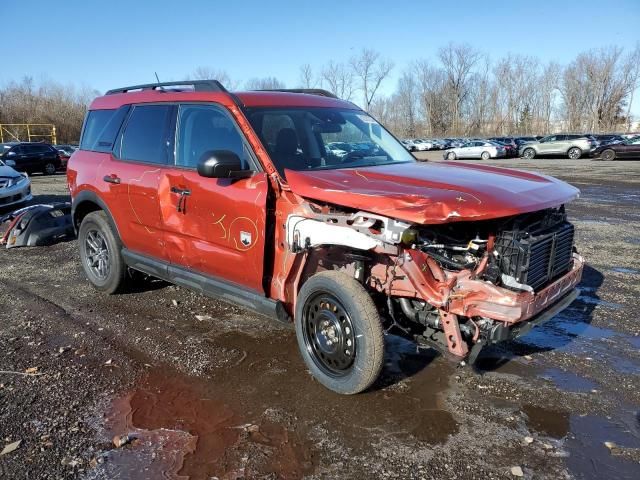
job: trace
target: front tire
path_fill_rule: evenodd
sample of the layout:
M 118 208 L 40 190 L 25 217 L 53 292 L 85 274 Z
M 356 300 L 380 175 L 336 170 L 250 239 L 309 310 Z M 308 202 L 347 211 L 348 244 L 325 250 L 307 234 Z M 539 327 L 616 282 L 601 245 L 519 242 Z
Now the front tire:
M 609 161 L 615 160 L 616 156 L 616 152 L 611 149 L 607 149 L 602 152 L 601 156 L 602 160 Z
M 576 147 L 573 147 L 568 150 L 567 154 L 569 159 L 574 159 L 572 160 L 578 159 L 582 156 L 582 152 L 580 148 Z
M 491 157 L 490 153 L 488 152 L 482 152 L 481 157 L 482 160 L 489 160 Z
M 81 263 L 88 279 L 97 290 L 110 294 L 115 293 L 123 288 L 126 278 L 126 266 L 121 253 L 122 245 L 104 211 L 96 211 L 88 214 L 83 219 L 78 232 L 78 241 Z
M 528 148 L 524 150 L 523 153 L 522 157 L 526 159 L 533 159 L 536 155 L 536 153 L 534 149 L 532 148 Z
M 447 159 L 450 160 L 456 160 L 456 154 L 453 152 L 449 152 L 447 155 Z
M 341 394 L 354 394 L 364 391 L 374 383 L 382 370 L 384 355 L 384 333 L 378 311 L 371 297 L 362 285 L 353 278 L 341 272 L 327 271 L 314 275 L 303 284 L 297 300 L 295 322 L 298 345 L 304 361 L 314 377 L 327 388 Z

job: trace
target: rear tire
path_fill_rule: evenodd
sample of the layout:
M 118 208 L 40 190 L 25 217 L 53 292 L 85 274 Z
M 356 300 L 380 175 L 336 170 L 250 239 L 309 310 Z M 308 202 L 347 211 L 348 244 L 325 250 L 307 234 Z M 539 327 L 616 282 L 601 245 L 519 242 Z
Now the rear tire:
M 523 152 L 522 157 L 526 159 L 531 159 L 535 158 L 536 154 L 535 150 L 532 148 L 526 148 Z
M 116 293 L 125 286 L 127 269 L 121 253 L 122 245 L 105 212 L 101 211 L 96 211 L 88 214 L 83 218 L 78 234 L 78 241 L 81 263 L 88 279 L 97 290 L 110 294 Z
M 602 152 L 601 156 L 602 160 L 609 161 L 615 160 L 616 156 L 616 152 L 611 149 L 607 149 Z
M 453 152 L 449 152 L 447 155 L 447 160 L 456 160 L 457 157 L 455 153 Z
M 363 391 L 372 385 L 379 376 L 382 369 L 384 356 L 384 333 L 378 311 L 369 294 L 362 285 L 353 278 L 341 272 L 333 271 L 326 271 L 317 274 L 308 279 L 301 288 L 296 307 L 295 324 L 299 349 L 308 368 L 314 377 L 328 389 L 341 394 L 355 394 Z
M 46 175 L 51 175 L 55 174 L 57 169 L 56 168 L 55 164 L 51 162 L 48 162 L 44 165 L 43 170 L 43 174 Z
M 491 157 L 490 153 L 488 152 L 482 152 L 481 157 L 482 160 L 489 160 Z
M 582 152 L 580 148 L 576 147 L 573 147 L 568 150 L 567 154 L 569 159 L 578 159 L 582 156 Z

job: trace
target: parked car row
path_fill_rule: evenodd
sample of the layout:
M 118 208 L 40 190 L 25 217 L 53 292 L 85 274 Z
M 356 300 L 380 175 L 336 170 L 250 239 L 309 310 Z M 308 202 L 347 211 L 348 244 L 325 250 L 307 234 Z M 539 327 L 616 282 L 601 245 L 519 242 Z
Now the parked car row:
M 478 158 L 483 159 L 520 157 L 528 159 L 544 156 L 564 156 L 570 159 L 577 159 L 590 156 L 610 160 L 618 158 L 640 158 L 640 152 L 637 152 L 637 146 L 640 141 L 640 135 L 634 134 L 604 134 L 600 135 L 584 134 L 556 134 L 547 136 L 493 137 L 484 139 L 478 138 L 451 138 L 427 140 L 403 140 L 404 147 L 411 151 L 437 150 L 444 150 L 443 157 L 449 160 Z
M 4 164 L 12 167 L 21 172 L 32 173 L 40 172 L 46 175 L 50 175 L 54 174 L 59 170 L 65 170 L 68 160 L 77 147 L 73 145 L 52 145 L 41 142 L 9 142 L 0 144 L 0 159 Z

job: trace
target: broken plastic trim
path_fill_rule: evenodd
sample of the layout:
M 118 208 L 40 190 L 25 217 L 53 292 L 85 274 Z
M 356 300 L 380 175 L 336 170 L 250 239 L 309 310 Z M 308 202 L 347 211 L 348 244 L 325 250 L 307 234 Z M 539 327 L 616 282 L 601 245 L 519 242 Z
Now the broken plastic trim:
M 75 237 L 71 217 L 71 204 L 67 202 L 58 202 L 58 203 L 34 205 L 22 208 L 0 217 L 0 224 L 7 221 L 11 221 L 7 230 L 0 240 L 0 245 L 5 244 L 7 249 L 24 246 L 40 246 L 49 245 L 65 239 Z

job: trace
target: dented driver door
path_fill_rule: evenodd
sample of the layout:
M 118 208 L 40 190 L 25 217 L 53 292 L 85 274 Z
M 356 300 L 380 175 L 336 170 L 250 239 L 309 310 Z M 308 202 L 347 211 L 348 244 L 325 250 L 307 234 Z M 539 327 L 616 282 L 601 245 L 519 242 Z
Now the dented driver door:
M 196 171 L 197 164 L 205 152 L 213 150 L 230 150 L 250 164 L 251 160 L 244 139 L 231 116 L 223 107 L 209 104 L 179 105 L 176 122 L 175 165 L 164 171 L 159 186 L 160 207 L 166 244 L 172 264 L 243 286 L 264 295 L 264 289 L 262 285 L 265 242 L 266 203 L 268 186 L 266 173 L 257 171 L 250 179 L 221 179 L 201 177 Z

